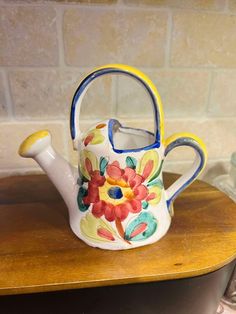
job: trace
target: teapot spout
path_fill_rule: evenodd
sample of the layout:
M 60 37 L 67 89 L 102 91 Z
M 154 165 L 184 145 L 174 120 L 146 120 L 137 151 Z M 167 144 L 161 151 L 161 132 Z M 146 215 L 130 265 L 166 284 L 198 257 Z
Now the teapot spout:
M 30 157 L 34 159 L 46 173 L 50 179 L 52 181 L 63 198 L 69 210 L 70 219 L 72 219 L 74 209 L 76 208 L 76 202 L 78 190 L 78 183 L 77 185 L 78 173 L 76 169 L 54 150 L 51 144 L 51 135 L 47 130 L 43 130 L 35 133 L 26 138 L 22 143 L 19 148 L 19 155 L 23 157 L 29 158 Z

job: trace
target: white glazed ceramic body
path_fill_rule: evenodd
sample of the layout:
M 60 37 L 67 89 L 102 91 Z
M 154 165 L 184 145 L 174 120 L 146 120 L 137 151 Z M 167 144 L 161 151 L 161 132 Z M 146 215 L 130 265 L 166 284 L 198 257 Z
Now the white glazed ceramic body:
M 120 126 L 115 135 L 117 147 L 129 147 L 130 143 L 134 145 L 135 137 L 138 145 L 142 144 L 141 141 L 146 142 L 146 146 L 153 139 L 153 135 L 145 131 L 137 131 L 141 134 L 132 134 L 138 130 L 127 128 L 123 128 L 118 121 L 111 119 L 99 123 L 86 132 L 81 142 L 80 153 L 80 177 L 78 199 L 78 207 L 80 211 L 79 223 L 72 223 L 72 228 L 77 235 L 90 245 L 108 249 L 126 249 L 136 247 L 155 242 L 165 234 L 169 227 L 171 219 L 167 204 L 166 194 L 163 187 L 162 178 L 162 161 L 164 157 L 164 147 L 162 146 L 157 149 L 132 151 L 120 153 L 115 151 L 107 135 L 112 125 Z M 86 140 L 93 131 L 98 129 L 103 142 L 94 144 L 91 143 L 87 144 Z M 148 170 L 148 162 L 153 164 Z M 84 196 L 85 193 L 87 195 L 88 201 Z M 117 191 L 121 193 L 116 196 Z
M 164 140 L 162 104 L 160 97 L 153 83 L 141 72 L 131 67 L 122 65 L 107 65 L 93 71 L 80 84 L 73 98 L 71 113 L 71 131 L 74 147 L 79 153 L 78 169 L 73 167 L 55 152 L 51 145 L 51 138 L 48 131 L 41 131 L 34 134 L 25 140 L 20 147 L 20 154 L 25 157 L 33 157 L 45 171 L 56 186 L 66 203 L 69 210 L 70 225 L 75 234 L 90 246 L 113 250 L 129 249 L 153 243 L 157 241 L 168 231 L 171 221 L 173 201 L 181 191 L 189 185 L 200 173 L 206 163 L 206 153 L 204 145 L 201 140 L 194 135 L 186 133 L 176 134 Z M 152 100 L 155 125 L 154 133 L 141 129 L 123 127 L 117 120 L 111 119 L 97 123 L 84 133 L 79 130 L 79 115 L 82 99 L 92 81 L 99 76 L 112 73 L 126 74 L 138 80 L 148 92 Z M 172 149 L 181 145 L 190 146 L 196 151 L 196 157 L 194 163 L 187 173 L 181 177 L 165 191 L 162 180 L 162 168 L 165 157 Z

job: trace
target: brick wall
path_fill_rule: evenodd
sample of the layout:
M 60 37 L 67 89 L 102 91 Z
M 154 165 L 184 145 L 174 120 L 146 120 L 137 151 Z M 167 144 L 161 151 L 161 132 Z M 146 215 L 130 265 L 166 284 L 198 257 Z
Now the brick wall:
M 154 81 L 162 97 L 164 107 L 166 136 L 179 131 L 195 132 L 206 142 L 209 153 L 209 162 L 202 179 L 210 181 L 216 175 L 227 171 L 230 155 L 236 148 L 236 1 L 230 0 L 100 0 L 63 1 L 29 0 L 0 0 L 0 176 L 18 173 L 39 172 L 38 168 L 34 161 L 18 157 L 17 150 L 22 139 L 34 131 L 46 128 L 51 130 L 55 147 L 65 157 L 76 164 L 77 157 L 72 148 L 69 132 L 69 111 L 72 96 L 82 76 L 96 66 L 107 63 L 126 63 L 140 68 Z M 90 89 L 84 100 L 82 115 L 84 129 L 93 122 L 108 117 L 118 117 L 122 122 L 134 126 L 152 129 L 152 116 L 148 97 L 138 84 L 126 77 L 109 76 L 104 78 L 99 78 Z M 192 150 L 179 148 L 168 157 L 165 169 L 176 172 L 184 172 L 189 166 L 193 157 Z

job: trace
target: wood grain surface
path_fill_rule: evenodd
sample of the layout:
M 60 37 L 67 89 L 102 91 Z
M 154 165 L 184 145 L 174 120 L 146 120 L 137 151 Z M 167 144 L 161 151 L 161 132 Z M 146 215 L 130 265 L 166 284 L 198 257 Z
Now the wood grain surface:
M 69 225 L 67 209 L 59 194 L 46 176 L 41 175 L 4 178 L 0 180 L 0 295 L 81 288 L 167 280 L 201 275 L 218 269 L 236 258 L 236 204 L 222 193 L 205 183 L 197 181 L 181 194 L 175 202 L 175 215 L 168 233 L 159 241 L 151 245 L 131 250 L 119 251 L 108 251 L 89 247 L 76 237 L 72 232 Z M 172 174 L 165 174 L 165 187 L 175 180 L 177 176 Z

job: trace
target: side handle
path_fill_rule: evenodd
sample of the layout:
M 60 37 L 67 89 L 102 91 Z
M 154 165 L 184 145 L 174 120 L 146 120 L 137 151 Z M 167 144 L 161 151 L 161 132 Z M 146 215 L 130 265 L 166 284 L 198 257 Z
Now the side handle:
M 195 180 L 200 174 L 204 168 L 206 164 L 207 158 L 207 152 L 206 147 L 203 141 L 199 138 L 193 134 L 189 133 L 176 133 L 165 140 L 165 147 L 164 156 L 166 157 L 169 152 L 175 148 L 181 146 L 189 146 L 193 148 L 196 152 L 196 156 L 194 161 L 190 169 L 172 184 L 166 191 L 166 195 L 167 203 L 169 210 L 171 210 L 171 205 L 177 196 Z

